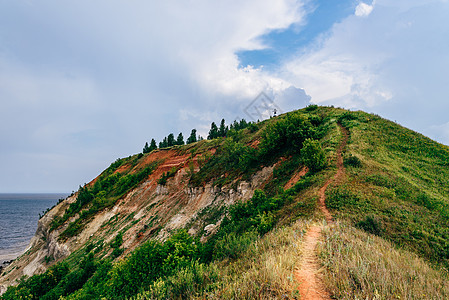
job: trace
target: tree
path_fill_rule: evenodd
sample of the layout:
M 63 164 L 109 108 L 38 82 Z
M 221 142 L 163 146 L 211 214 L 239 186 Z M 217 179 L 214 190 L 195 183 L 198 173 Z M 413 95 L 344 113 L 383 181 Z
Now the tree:
M 172 133 L 170 133 L 167 138 L 167 147 L 171 147 L 175 145 L 175 141 L 174 134 Z
M 244 119 L 239 120 L 241 121 L 234 120 L 234 121 L 231 125 L 230 123 L 229 129 L 232 129 L 237 131 L 245 128 L 248 127 L 249 123 Z
M 184 139 L 182 133 L 179 133 L 178 137 L 177 135 L 176 145 L 184 145 Z
M 167 137 L 165 137 L 162 142 L 159 143 L 159 148 L 164 148 L 168 147 L 168 142 Z
M 154 138 L 151 140 L 150 147 L 149 145 L 150 152 L 156 149 L 157 149 L 157 147 L 155 139 Z
M 186 142 L 188 144 L 190 144 L 198 141 L 197 140 L 196 134 L 197 130 L 196 129 L 192 129 L 191 133 Z
M 150 148 L 148 144 L 148 142 L 146 142 L 143 148 L 143 152 L 144 154 L 147 153 L 151 152 Z
M 214 122 L 211 123 L 211 128 L 209 132 L 209 134 L 207 138 L 208 140 L 213 139 L 218 137 L 218 128 Z
M 228 129 L 226 125 L 225 127 L 225 120 L 223 119 L 222 118 L 218 132 L 218 136 L 221 137 L 225 137 L 227 133 Z

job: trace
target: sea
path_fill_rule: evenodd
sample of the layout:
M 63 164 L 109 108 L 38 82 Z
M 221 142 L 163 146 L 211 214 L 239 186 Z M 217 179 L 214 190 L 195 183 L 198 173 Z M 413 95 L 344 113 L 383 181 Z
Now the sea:
M 0 265 L 5 261 L 14 259 L 23 253 L 27 248 L 37 229 L 37 225 L 39 218 L 39 214 L 43 214 L 47 209 L 52 207 L 62 198 L 66 198 L 68 194 L 0 194 Z

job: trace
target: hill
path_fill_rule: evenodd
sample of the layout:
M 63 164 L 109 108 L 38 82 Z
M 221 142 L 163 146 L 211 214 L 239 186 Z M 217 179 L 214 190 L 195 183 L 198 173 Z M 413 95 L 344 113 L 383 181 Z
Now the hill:
M 40 219 L 37 232 L 26 253 L 14 261 L 0 276 L 0 286 L 12 286 L 2 295 L 2 299 L 122 299 L 209 298 L 215 299 L 244 298 L 308 298 L 313 291 L 324 298 L 396 298 L 437 299 L 449 298 L 449 289 L 445 284 L 449 262 L 449 148 L 376 115 L 328 107 L 309 107 L 228 132 L 227 136 L 180 146 L 159 149 L 117 160 L 96 178 L 50 210 Z

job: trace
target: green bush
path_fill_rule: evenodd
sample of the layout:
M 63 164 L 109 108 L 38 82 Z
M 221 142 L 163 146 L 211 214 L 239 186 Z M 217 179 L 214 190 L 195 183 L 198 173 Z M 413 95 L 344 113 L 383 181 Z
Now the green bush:
M 383 227 L 382 222 L 378 217 L 370 215 L 368 215 L 362 220 L 357 223 L 356 226 L 357 227 L 369 233 L 371 233 L 379 236 L 381 235 L 383 231 Z
M 315 172 L 322 170 L 326 166 L 327 162 L 325 153 L 321 146 L 319 141 L 310 139 L 306 139 L 303 144 L 303 147 L 300 152 L 303 163 L 308 167 L 310 171 Z
M 60 283 L 63 278 L 68 274 L 69 270 L 68 265 L 64 263 L 60 263 L 53 266 L 48 269 L 45 273 L 38 275 L 33 276 L 27 279 L 21 280 L 18 286 L 8 288 L 8 290 L 2 295 L 2 299 L 6 300 L 13 299 L 40 299 L 42 298 Z
M 164 244 L 153 240 L 146 243 L 136 250 L 127 258 L 116 265 L 109 273 L 106 285 L 108 289 L 106 296 L 111 299 L 122 299 L 136 295 L 142 288 L 150 286 L 157 278 L 171 275 L 176 271 L 182 268 L 186 268 L 199 257 L 199 250 L 198 245 L 190 235 L 184 229 L 171 236 Z
M 417 196 L 416 201 L 419 205 L 426 207 L 428 209 L 433 210 L 437 208 L 439 206 L 437 202 L 425 193 L 423 192 L 422 192 Z
M 351 156 L 344 158 L 344 162 L 345 166 L 351 166 L 356 168 L 360 168 L 362 166 L 362 162 L 361 161 L 358 157 L 351 154 L 349 155 Z
M 260 149 L 262 156 L 267 157 L 275 153 L 277 155 L 286 152 L 298 152 L 302 147 L 303 142 L 308 138 L 315 138 L 317 130 L 312 124 L 306 115 L 299 113 L 291 113 L 275 122 L 272 122 L 268 124 L 262 135 L 262 140 L 260 145 Z
M 304 109 L 308 112 L 311 112 L 317 109 L 318 109 L 318 105 L 311 105 L 313 104 L 309 105 Z
M 164 172 L 158 180 L 158 184 L 162 185 L 166 185 L 167 180 L 172 177 L 174 177 L 178 170 L 178 168 L 176 167 L 172 167 L 172 169 L 170 171 L 166 172 Z

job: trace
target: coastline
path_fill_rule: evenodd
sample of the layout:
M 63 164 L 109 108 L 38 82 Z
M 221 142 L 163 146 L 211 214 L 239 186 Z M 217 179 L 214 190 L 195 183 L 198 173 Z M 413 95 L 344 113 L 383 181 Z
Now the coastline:
M 38 225 L 39 215 L 49 209 L 59 201 L 57 200 L 66 198 L 68 194 L 56 193 L 38 193 L 34 194 L 30 193 L 0 193 L 0 227 L 2 230 L 0 233 L 0 274 L 16 259 L 25 253 L 30 247 Z
M 15 250 L 14 252 L 6 252 L 5 250 L 5 253 L 0 252 L 0 265 L 2 265 L 4 261 L 7 261 L 14 260 L 21 255 L 26 252 L 27 247 L 23 248 L 25 249 L 19 251 Z
M 5 267 L 7 266 L 13 261 L 27 251 L 30 246 L 31 238 L 30 240 L 27 244 L 17 245 L 16 247 L 8 249 L 4 249 L 0 250 L 0 267 L 6 268 Z

